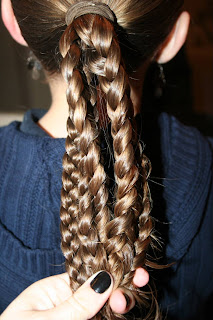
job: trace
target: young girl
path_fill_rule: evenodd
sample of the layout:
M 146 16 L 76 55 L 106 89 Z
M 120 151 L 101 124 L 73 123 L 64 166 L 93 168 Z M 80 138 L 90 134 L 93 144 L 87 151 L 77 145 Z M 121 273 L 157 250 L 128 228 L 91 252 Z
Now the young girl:
M 144 80 L 147 69 L 152 62 L 165 63 L 174 57 L 185 41 L 189 23 L 189 15 L 183 11 L 183 0 L 78 1 L 66 0 L 12 0 L 13 15 L 9 0 L 3 0 L 3 18 L 6 26 L 16 41 L 29 47 L 43 66 L 52 92 L 52 103 L 48 112 L 40 111 L 27 113 L 22 123 L 14 123 L 0 130 L 1 162 L 0 170 L 1 184 L 1 242 L 1 299 L 2 309 L 26 287 L 37 279 L 62 272 L 64 259 L 60 251 L 59 208 L 61 220 L 61 247 L 65 258 L 71 286 L 74 291 L 96 271 L 105 270 L 111 273 L 114 280 L 114 288 L 123 287 L 140 303 L 140 318 L 160 318 L 153 285 L 141 292 L 132 284 L 135 271 L 140 267 L 151 269 L 159 267 L 151 256 L 155 238 L 153 220 L 150 215 L 152 204 L 148 183 L 151 167 L 150 162 L 144 152 L 151 158 L 154 172 L 164 179 L 165 191 L 152 187 L 154 198 L 153 216 L 164 223 L 165 229 L 160 226 L 161 236 L 166 243 L 165 251 L 168 262 L 175 262 L 172 268 L 155 275 L 161 309 L 171 319 L 201 319 L 213 289 L 211 273 L 213 269 L 212 240 L 213 195 L 212 188 L 212 152 L 210 140 L 205 139 L 195 130 L 181 125 L 176 119 L 164 114 L 157 117 L 143 115 L 142 97 Z M 96 318 L 116 319 L 121 317 L 106 306 Z M 60 197 L 62 172 L 62 191 Z M 61 163 L 63 156 L 63 174 Z

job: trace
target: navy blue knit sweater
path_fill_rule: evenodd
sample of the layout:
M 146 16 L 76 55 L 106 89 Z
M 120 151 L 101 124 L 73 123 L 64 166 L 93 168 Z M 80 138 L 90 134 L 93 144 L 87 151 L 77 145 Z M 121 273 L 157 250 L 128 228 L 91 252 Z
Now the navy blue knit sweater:
M 206 319 L 205 313 L 212 300 L 213 292 L 213 193 L 212 152 L 210 140 L 204 138 L 196 129 L 185 127 L 174 118 L 164 114 L 159 117 L 158 121 L 152 124 L 148 121 L 142 127 L 148 155 L 153 164 L 154 170 L 150 182 L 154 203 L 153 215 L 158 219 L 157 227 L 160 231 L 165 243 L 165 253 L 168 260 L 177 262 L 173 267 L 155 274 L 159 295 L 160 305 L 169 319 Z M 60 250 L 59 214 L 62 164 L 62 158 L 64 151 L 65 139 L 52 139 L 34 123 L 40 118 L 44 111 L 37 111 L 26 113 L 23 123 L 14 122 L 7 126 L 0 129 L 0 276 L 0 313 L 22 291 L 33 282 L 47 276 L 64 272 L 64 259 Z

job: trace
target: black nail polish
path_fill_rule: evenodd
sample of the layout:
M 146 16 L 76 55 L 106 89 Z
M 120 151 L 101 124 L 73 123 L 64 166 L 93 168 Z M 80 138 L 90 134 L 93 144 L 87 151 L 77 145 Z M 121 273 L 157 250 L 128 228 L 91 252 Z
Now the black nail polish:
M 131 300 L 129 296 L 125 293 L 124 292 L 124 296 L 126 300 L 126 308 L 128 308 L 131 302 Z
M 90 285 L 93 290 L 98 293 L 103 293 L 110 287 L 111 283 L 111 278 L 110 276 L 107 272 L 103 271 L 102 271 L 91 281 Z

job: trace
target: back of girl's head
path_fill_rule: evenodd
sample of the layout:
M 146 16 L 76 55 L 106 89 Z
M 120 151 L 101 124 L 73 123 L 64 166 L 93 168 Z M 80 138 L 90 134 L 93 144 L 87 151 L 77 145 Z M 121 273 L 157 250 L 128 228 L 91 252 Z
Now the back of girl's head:
M 151 215 L 151 198 L 147 181 L 151 170 L 150 162 L 144 154 L 138 138 L 130 94 L 129 74 L 146 61 L 155 57 L 157 51 L 170 32 L 182 9 L 182 0 L 118 0 L 96 1 L 50 0 L 12 0 L 13 8 L 23 35 L 30 48 L 42 63 L 46 71 L 51 74 L 62 74 L 67 84 L 67 100 L 69 107 L 69 114 L 67 125 L 66 151 L 63 160 L 61 204 L 61 218 L 62 250 L 65 256 L 67 270 L 70 276 L 71 286 L 74 291 L 93 273 L 100 270 L 108 270 L 114 278 L 115 288 L 121 286 L 131 290 L 137 301 L 142 306 L 140 318 L 159 319 L 157 304 L 151 286 L 142 292 L 133 286 L 132 281 L 135 270 L 140 266 L 145 268 L 155 266 L 154 262 L 149 260 L 147 253 L 153 238 L 153 225 Z M 113 314 L 107 304 L 96 317 L 106 319 L 119 319 L 123 316 Z M 111 129 L 111 133 L 105 133 L 107 127 Z
M 183 0 L 125 0 L 104 0 L 99 2 L 107 4 L 115 14 L 116 21 L 116 25 L 120 27 L 118 31 L 118 37 L 122 36 L 123 50 L 127 51 L 128 63 L 135 62 L 135 58 L 134 54 L 140 54 L 141 60 L 138 60 L 138 65 L 143 60 L 154 55 L 157 49 L 162 43 L 171 30 L 179 14 L 183 4 Z M 54 72 L 60 70 L 61 56 L 59 50 L 59 40 L 63 32 L 66 28 L 65 17 L 67 11 L 71 4 L 78 2 L 73 0 L 12 0 L 14 11 L 19 23 L 23 36 L 34 53 L 43 64 L 44 68 L 49 71 Z M 135 52 L 136 48 L 139 52 Z

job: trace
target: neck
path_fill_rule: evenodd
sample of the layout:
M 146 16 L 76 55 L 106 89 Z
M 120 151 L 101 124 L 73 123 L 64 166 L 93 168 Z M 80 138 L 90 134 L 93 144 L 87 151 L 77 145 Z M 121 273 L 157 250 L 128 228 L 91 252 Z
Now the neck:
M 66 125 L 68 116 L 68 106 L 66 98 L 66 84 L 64 80 L 62 79 L 58 77 L 59 78 L 50 78 L 49 80 L 49 84 L 52 98 L 52 102 L 50 107 L 47 113 L 39 120 L 39 124 L 46 130 L 55 138 L 65 138 L 67 135 Z

